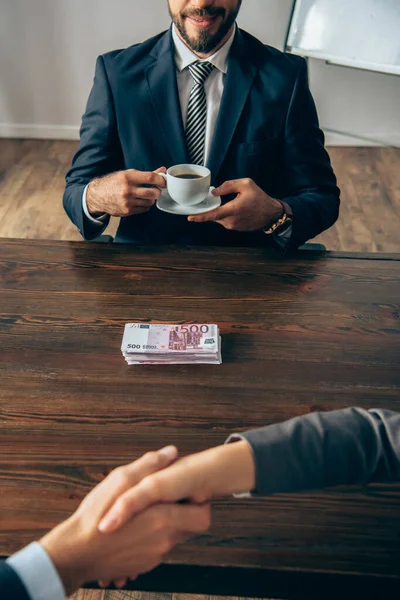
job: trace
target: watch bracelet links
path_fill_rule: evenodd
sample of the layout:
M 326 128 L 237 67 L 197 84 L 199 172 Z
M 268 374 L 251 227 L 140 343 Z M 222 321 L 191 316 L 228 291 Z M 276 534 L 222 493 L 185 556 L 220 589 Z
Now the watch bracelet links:
M 283 216 L 276 221 L 267 229 L 263 230 L 266 235 L 270 235 L 287 223 L 287 224 L 291 223 L 293 219 L 292 212 L 288 204 L 278 199 L 278 201 L 282 206 L 284 212 Z

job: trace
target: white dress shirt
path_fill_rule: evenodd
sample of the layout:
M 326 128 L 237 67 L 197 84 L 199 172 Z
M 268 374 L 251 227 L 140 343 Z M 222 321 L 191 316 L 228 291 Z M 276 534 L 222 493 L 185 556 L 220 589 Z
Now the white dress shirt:
M 233 42 L 236 30 L 236 24 L 231 36 L 221 48 L 211 56 L 205 59 L 201 59 L 188 48 L 178 35 L 174 25 L 172 29 L 172 35 L 175 47 L 175 60 L 177 71 L 177 83 L 183 123 L 185 129 L 189 98 L 194 82 L 193 78 L 188 67 L 195 62 L 208 62 L 214 65 L 214 69 L 206 80 L 204 86 L 206 95 L 207 107 L 206 133 L 205 140 L 205 165 L 207 165 L 214 134 L 224 88 L 224 84 L 228 66 L 228 55 Z
M 21 580 L 31 600 L 65 600 L 65 591 L 62 583 L 57 571 L 47 553 L 39 542 L 35 542 L 28 545 L 5 561 L 17 574 Z

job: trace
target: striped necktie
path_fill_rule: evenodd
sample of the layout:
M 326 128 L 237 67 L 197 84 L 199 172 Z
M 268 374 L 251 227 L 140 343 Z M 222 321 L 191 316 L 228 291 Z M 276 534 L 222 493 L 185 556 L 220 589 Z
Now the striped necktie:
M 194 81 L 190 95 L 188 105 L 186 125 L 186 138 L 189 160 L 191 164 L 204 165 L 206 125 L 207 117 L 207 105 L 204 84 L 207 78 L 215 67 L 210 62 L 201 62 L 197 61 L 188 67 Z

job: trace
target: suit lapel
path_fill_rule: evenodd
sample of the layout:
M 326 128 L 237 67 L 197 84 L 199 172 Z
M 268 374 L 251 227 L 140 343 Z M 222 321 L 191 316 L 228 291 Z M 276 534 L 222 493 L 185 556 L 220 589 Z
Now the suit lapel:
M 187 155 L 181 110 L 177 86 L 174 47 L 170 29 L 160 40 L 151 53 L 152 62 L 146 71 L 146 77 L 149 94 L 163 134 L 163 140 L 171 158 L 171 165 L 187 163 Z
M 243 110 L 257 71 L 257 66 L 252 62 L 248 47 L 242 33 L 238 28 L 228 59 L 228 69 L 225 81 L 224 90 L 207 166 L 211 170 L 213 181 L 217 179 L 218 173 L 231 143 L 236 128 Z

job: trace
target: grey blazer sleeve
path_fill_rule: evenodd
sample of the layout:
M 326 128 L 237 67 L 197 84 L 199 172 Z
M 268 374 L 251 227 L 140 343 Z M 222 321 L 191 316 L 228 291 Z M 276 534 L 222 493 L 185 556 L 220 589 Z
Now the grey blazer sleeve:
M 315 489 L 339 485 L 365 484 L 375 482 L 394 482 L 400 480 L 400 413 L 384 410 L 365 410 L 358 408 L 349 408 L 344 410 L 322 413 L 313 413 L 281 423 L 246 432 L 240 436 L 249 442 L 253 450 L 256 467 L 256 493 L 262 495 L 277 493 L 284 493 Z

